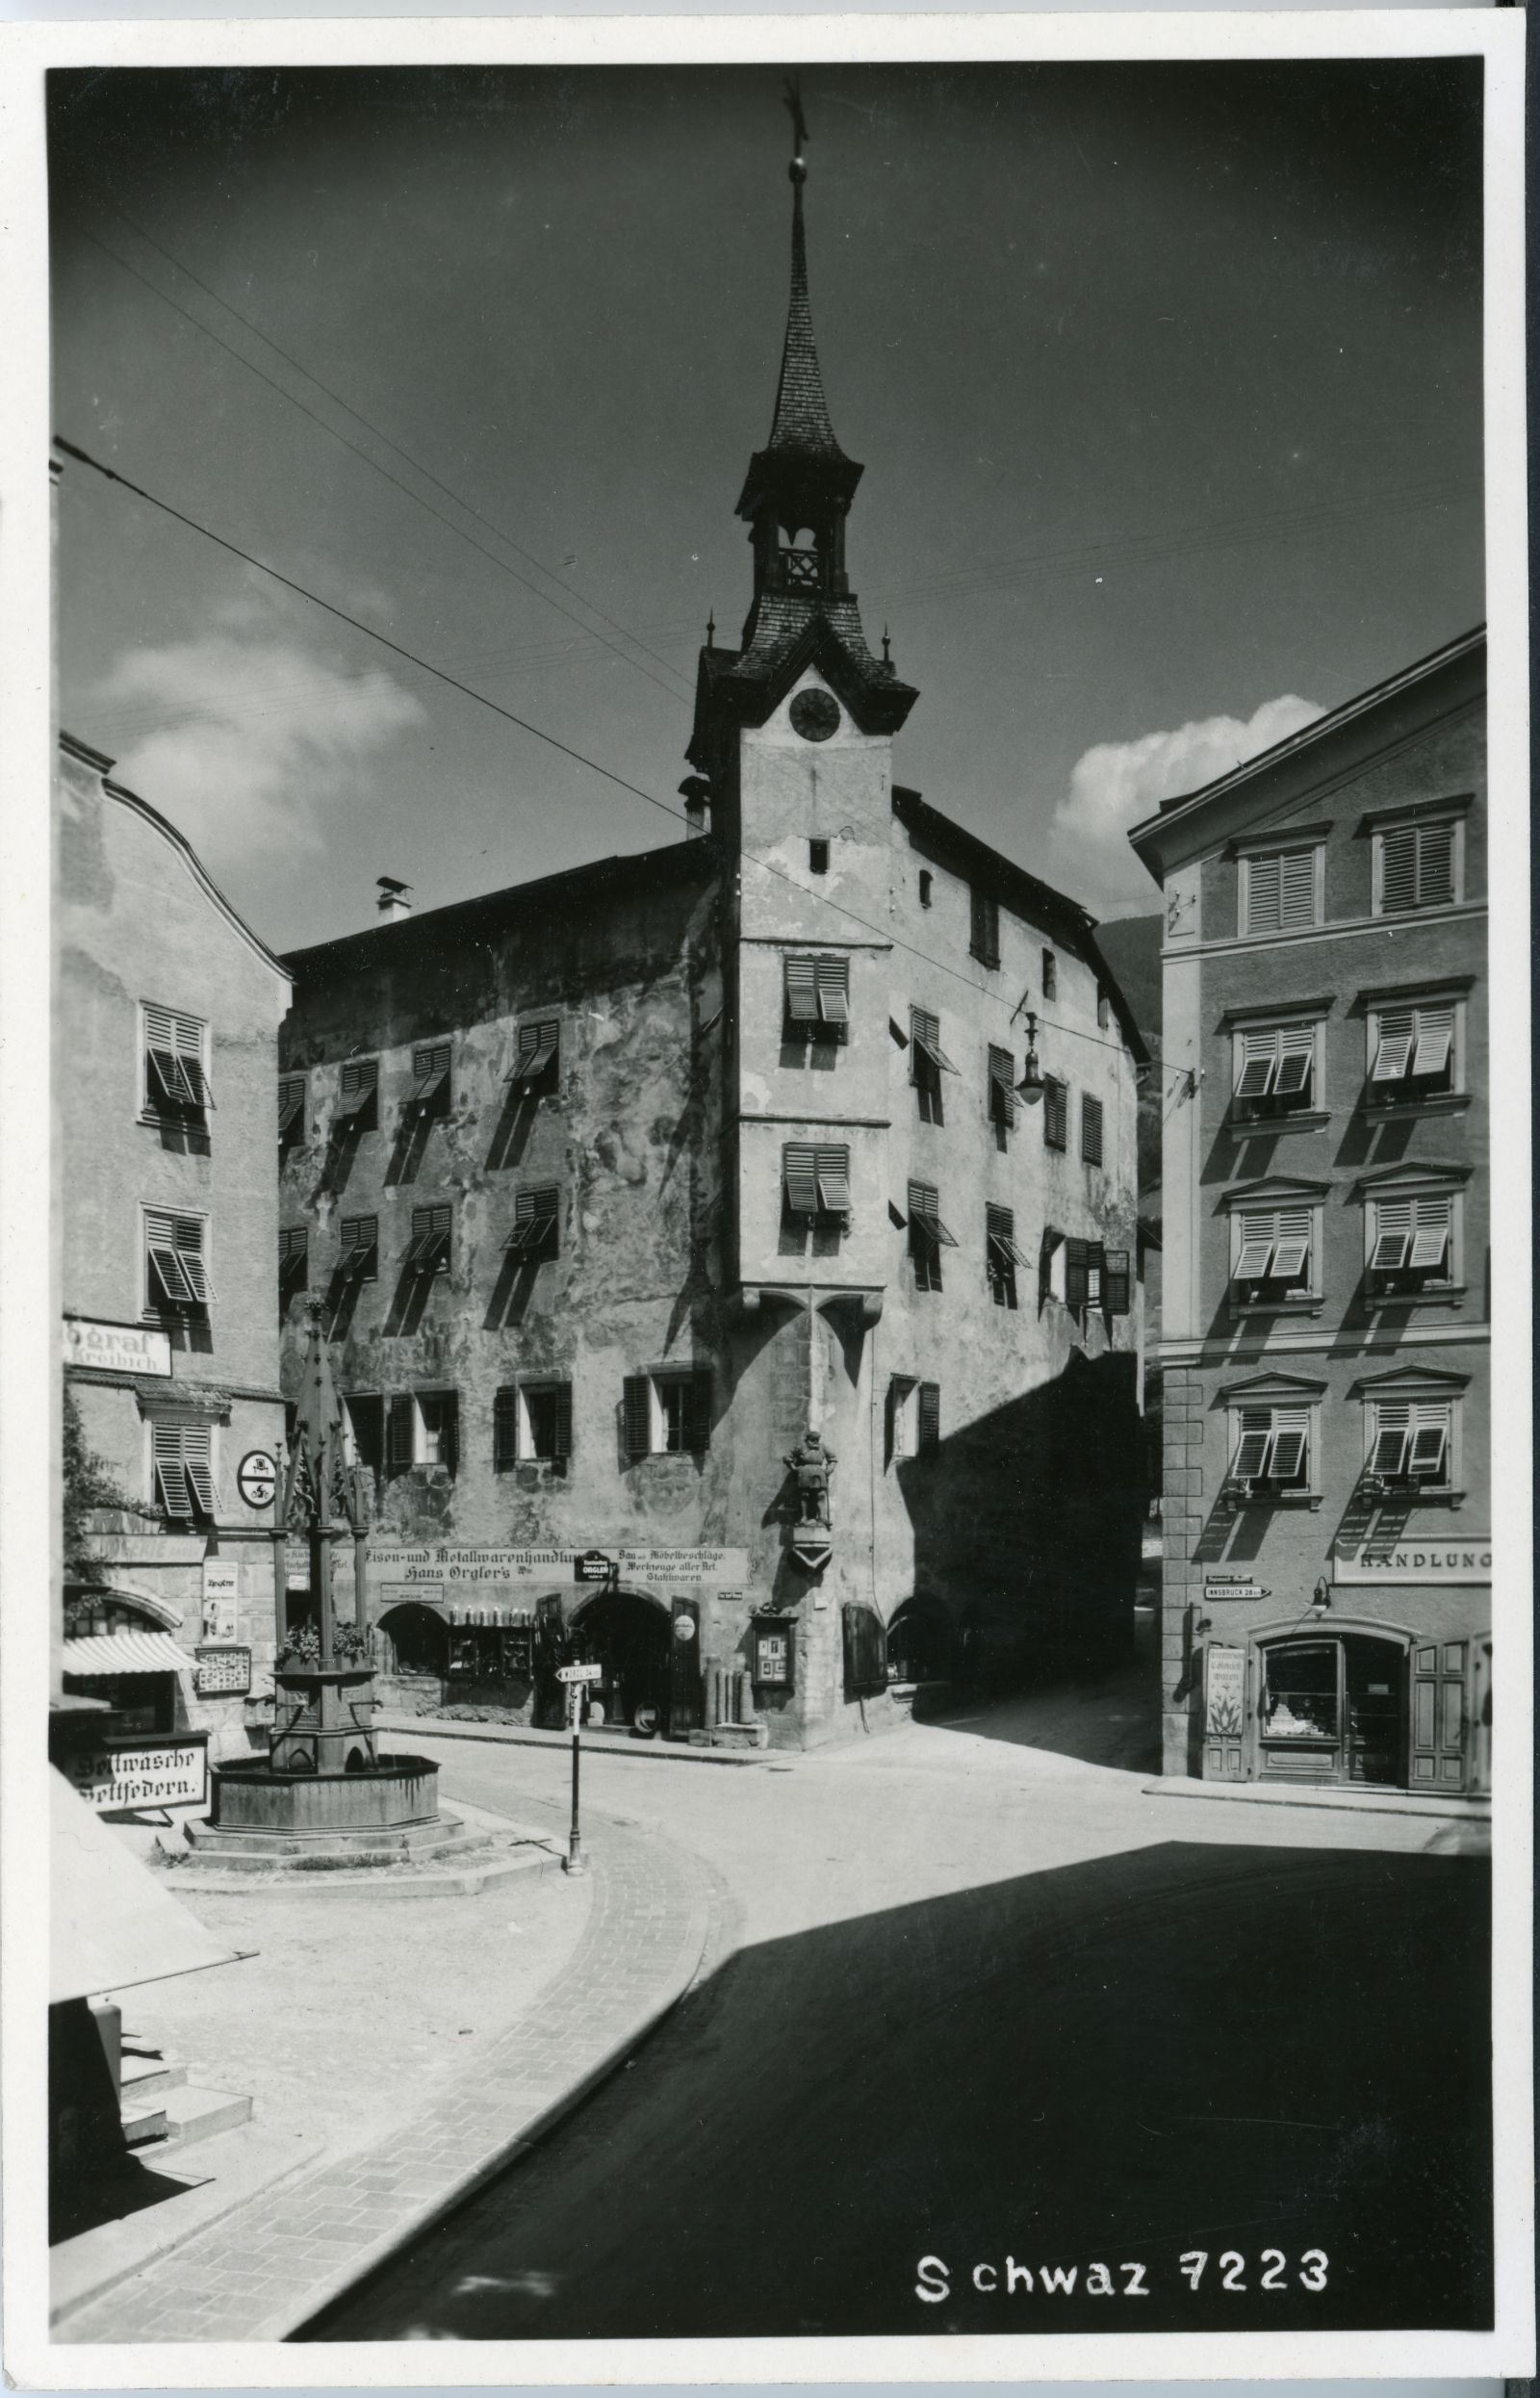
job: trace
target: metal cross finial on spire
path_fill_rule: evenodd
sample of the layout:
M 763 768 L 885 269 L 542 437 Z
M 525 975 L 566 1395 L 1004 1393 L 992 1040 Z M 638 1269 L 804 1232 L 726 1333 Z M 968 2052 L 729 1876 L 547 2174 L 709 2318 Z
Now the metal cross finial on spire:
M 799 184 L 807 178 L 803 152 L 808 138 L 800 93 L 800 78 L 787 76 L 783 90 L 783 104 L 791 116 L 793 137 L 793 154 L 788 172 L 793 183 Z

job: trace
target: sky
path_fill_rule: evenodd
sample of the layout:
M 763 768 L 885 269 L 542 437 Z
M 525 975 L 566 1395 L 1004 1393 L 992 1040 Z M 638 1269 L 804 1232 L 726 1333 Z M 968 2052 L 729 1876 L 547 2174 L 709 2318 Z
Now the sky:
M 236 907 L 280 951 L 369 925 L 377 875 L 405 881 L 420 910 L 673 838 L 690 723 L 696 659 L 709 612 L 732 643 L 751 596 L 746 529 L 732 513 L 749 455 L 768 432 L 787 301 L 790 200 L 780 67 L 56 72 L 50 79 L 55 430 L 204 528 L 396 643 L 402 657 L 78 463 L 58 492 L 61 720 L 187 834 Z M 822 67 L 804 74 L 812 319 L 836 434 L 867 470 L 849 519 L 848 562 L 870 641 L 890 626 L 894 664 L 921 694 L 896 747 L 898 779 L 1101 916 L 1151 911 L 1157 894 L 1126 844 L 1127 827 L 1482 618 L 1480 61 Z M 436 666 L 550 739 L 434 679 Z

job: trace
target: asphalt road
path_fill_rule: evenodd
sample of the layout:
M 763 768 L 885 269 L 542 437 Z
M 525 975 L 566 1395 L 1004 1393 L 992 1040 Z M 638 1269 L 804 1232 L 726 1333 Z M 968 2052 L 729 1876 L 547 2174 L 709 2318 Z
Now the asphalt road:
M 716 1968 L 654 2040 L 539 2151 L 329 2312 L 307 2335 L 328 2340 L 1477 2326 L 1490 2320 L 1487 1869 L 1424 1822 L 1141 1797 L 1138 1778 L 1021 1750 L 999 1725 L 992 1732 L 917 1729 L 850 1758 L 799 1761 L 788 1776 L 616 1762 L 594 1799 L 693 1843 L 733 1888 L 737 1921 Z M 445 1746 L 448 1787 L 489 1804 L 499 1783 L 528 1782 L 530 1753 Z

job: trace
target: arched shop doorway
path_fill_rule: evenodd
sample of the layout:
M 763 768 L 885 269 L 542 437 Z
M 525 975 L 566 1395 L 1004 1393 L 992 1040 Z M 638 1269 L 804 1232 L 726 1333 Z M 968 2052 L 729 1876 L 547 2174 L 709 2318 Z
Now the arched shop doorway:
M 900 1683 L 946 1680 L 952 1678 L 955 1639 L 951 1618 L 943 1603 L 933 1595 L 917 1594 L 902 1603 L 890 1621 L 887 1634 L 887 1656 Z
M 1309 1783 L 1348 1783 L 1405 1787 L 1409 1778 L 1410 1682 L 1407 1642 L 1399 1638 L 1347 1632 L 1313 1633 L 1307 1637 L 1287 1637 L 1261 1645 L 1257 1715 L 1258 1771 L 1265 1778 Z
M 604 1590 L 583 1604 L 573 1617 L 568 1643 L 572 1662 L 598 1663 L 603 1667 L 603 1679 L 595 1687 L 608 1724 L 624 1724 L 647 1734 L 668 1729 L 672 1640 L 670 1612 L 656 1600 L 629 1590 Z
M 382 1613 L 377 1627 L 385 1652 L 380 1662 L 381 1671 L 394 1681 L 429 1686 L 435 1703 L 449 1673 L 449 1631 L 438 1612 L 417 1603 L 403 1603 Z

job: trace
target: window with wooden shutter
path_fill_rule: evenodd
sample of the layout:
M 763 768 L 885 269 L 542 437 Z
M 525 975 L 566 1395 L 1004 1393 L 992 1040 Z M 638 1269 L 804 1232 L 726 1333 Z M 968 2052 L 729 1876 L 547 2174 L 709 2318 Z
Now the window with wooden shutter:
M 1103 1164 L 1103 1105 L 1101 1101 L 1085 1093 L 1082 1101 L 1082 1157 L 1084 1162 L 1099 1165 Z
M 411 1236 L 404 1261 L 407 1272 L 421 1276 L 449 1271 L 452 1224 L 452 1203 L 437 1203 L 412 1210 Z
M 159 1417 L 151 1420 L 151 1444 L 155 1498 L 167 1517 L 183 1522 L 215 1521 L 218 1507 L 212 1474 L 212 1432 L 210 1425 Z
M 1235 1444 L 1230 1472 L 1232 1483 L 1247 1486 L 1252 1496 L 1266 1496 L 1284 1491 L 1304 1491 L 1309 1485 L 1310 1409 L 1306 1406 L 1254 1406 L 1241 1409 L 1236 1420 Z
M 518 1453 L 539 1461 L 565 1464 L 572 1455 L 572 1394 L 570 1382 L 523 1382 L 518 1391 L 519 1409 Z
M 508 1081 L 523 1094 L 530 1096 L 539 1091 L 554 1091 L 559 1079 L 560 1019 L 550 1017 L 520 1025 L 517 1032 L 515 1060 Z
M 844 1040 L 849 1020 L 849 960 L 843 956 L 823 953 L 811 955 L 788 955 L 784 961 L 784 1036 L 791 1040 L 815 1038 Z
M 281 1312 L 286 1312 L 292 1299 L 308 1288 L 308 1228 L 304 1226 L 280 1227 L 278 1238 L 278 1258 Z
M 1102 1305 L 1104 1287 L 1104 1251 L 1101 1244 L 1076 1239 L 1065 1241 L 1065 1303 L 1069 1310 L 1076 1313 Z
M 346 1060 L 341 1068 L 339 1095 L 333 1121 L 335 1131 L 340 1135 L 358 1134 L 377 1128 L 378 1058 Z
M 921 1291 L 941 1290 L 941 1248 L 958 1246 L 940 1217 L 937 1187 L 911 1180 L 908 1187 L 908 1217 L 910 1252 L 914 1268 L 916 1288 Z
M 849 1020 L 849 960 L 843 957 L 825 954 L 815 960 L 817 998 L 820 1018 L 825 1026 L 840 1034 Z
M 994 1303 L 1014 1310 L 1017 1303 L 1016 1268 L 1028 1264 L 1014 1243 L 1014 1210 L 992 1203 L 986 1203 L 986 1256 L 987 1281 Z
M 881 1616 L 870 1607 L 859 1602 L 845 1602 L 842 1610 L 843 1694 L 848 1698 L 874 1694 L 886 1687 L 886 1635 Z
M 1457 1014 L 1452 1001 L 1386 1009 L 1372 1019 L 1371 1098 L 1384 1105 L 1448 1093 L 1453 1088 L 1453 1061 Z
M 1413 1295 L 1426 1284 L 1448 1282 L 1452 1278 L 1451 1255 L 1454 1225 L 1453 1194 L 1428 1194 L 1403 1198 L 1390 1198 L 1371 1201 L 1369 1262 L 1372 1296 Z
M 370 1214 L 345 1218 L 341 1222 L 341 1254 L 339 1260 L 339 1272 L 346 1280 L 359 1282 L 378 1278 L 378 1215 Z
M 1455 859 L 1457 829 L 1452 822 L 1387 828 L 1377 836 L 1379 912 L 1385 915 L 1451 904 L 1455 897 Z
M 970 953 L 988 968 L 998 967 L 1000 962 L 999 932 L 999 907 L 997 899 L 974 886 L 970 894 Z
M 1310 1023 L 1245 1029 L 1237 1039 L 1235 1096 L 1241 1115 L 1256 1119 L 1284 1114 L 1312 1104 L 1316 1032 Z
M 851 1210 L 851 1200 L 848 1147 L 785 1144 L 783 1152 L 783 1182 L 784 1210 L 788 1217 L 847 1223 Z
M 1373 1405 L 1368 1472 L 1374 1481 L 1431 1488 L 1445 1488 L 1450 1483 L 1453 1420 L 1453 1403 L 1443 1399 L 1406 1402 L 1380 1402 Z
M 1045 1147 L 1064 1152 L 1067 1147 L 1068 1101 L 1068 1085 L 1063 1081 L 1046 1076 L 1043 1093 L 1043 1126 Z
M 416 1463 L 444 1468 L 452 1476 L 458 1468 L 458 1401 L 456 1392 L 419 1393 L 416 1397 Z
M 519 1393 L 515 1386 L 503 1386 L 495 1391 L 493 1412 L 493 1469 L 500 1472 L 510 1470 L 519 1460 Z
M 1014 1126 L 1016 1111 L 1014 1053 L 1009 1049 L 990 1044 L 988 1049 L 988 1103 L 989 1120 L 1001 1134 L 1007 1133 Z
M 1056 953 L 1050 948 L 1044 947 L 1041 953 L 1041 985 L 1042 996 L 1046 999 L 1054 999 L 1057 995 L 1057 964 Z
M 1113 1315 L 1128 1315 L 1132 1309 L 1132 1288 L 1133 1280 L 1131 1252 L 1123 1250 L 1108 1250 L 1105 1253 L 1105 1302 L 1108 1312 Z
M 654 1446 L 652 1406 L 653 1389 L 651 1378 L 645 1375 L 626 1377 L 623 1389 L 623 1436 L 628 1458 L 634 1458 L 652 1454 Z
M 807 1033 L 819 1021 L 816 969 L 816 961 L 810 956 L 787 956 L 784 962 L 784 1006 L 788 1027 L 795 1032 Z
M 201 1219 L 146 1209 L 144 1219 L 147 1264 L 146 1306 L 153 1311 L 170 1307 L 182 1312 L 206 1311 L 213 1298 L 204 1247 L 206 1226 Z
M 935 1453 L 940 1446 L 940 1391 L 938 1382 L 923 1381 L 918 1385 L 916 1418 L 916 1449 L 918 1454 Z
M 343 1400 L 349 1459 L 377 1477 L 383 1473 L 385 1464 L 385 1411 L 383 1399 L 378 1394 L 348 1394 Z
M 1243 1212 L 1237 1221 L 1234 1276 L 1244 1302 L 1263 1302 L 1307 1294 L 1312 1286 L 1312 1209 L 1304 1208 Z
M 145 1106 L 155 1113 L 178 1117 L 205 1117 L 214 1104 L 205 1053 L 206 1026 L 201 1020 L 147 1002 L 143 1008 L 146 1059 L 145 1073 Z
M 449 1107 L 450 1096 L 451 1044 L 447 1042 L 417 1047 L 413 1054 L 414 1084 L 406 1104 L 421 1113 L 441 1112 Z
M 559 1187 L 542 1186 L 520 1191 L 515 1198 L 515 1222 L 503 1247 L 517 1255 L 522 1265 L 554 1260 L 559 1254 Z
M 709 1374 L 696 1373 L 689 1377 L 685 1386 L 684 1447 L 692 1454 L 703 1454 L 709 1449 L 712 1408 L 712 1380 Z
M 414 1402 L 410 1394 L 396 1394 L 389 1399 L 387 1414 L 387 1472 L 394 1476 L 409 1471 L 415 1460 L 416 1413 Z
M 933 1013 L 911 1006 L 911 1080 L 916 1092 L 920 1120 L 937 1124 L 943 1122 L 942 1071 L 957 1071 L 941 1047 L 939 1019 Z
M 280 1150 L 302 1144 L 305 1137 L 305 1108 L 306 1081 L 303 1075 L 280 1077 L 278 1088 L 278 1135 Z
M 1243 932 L 1251 935 L 1263 935 L 1311 926 L 1317 921 L 1316 888 L 1318 848 L 1314 845 L 1281 849 L 1243 859 L 1244 909 Z

